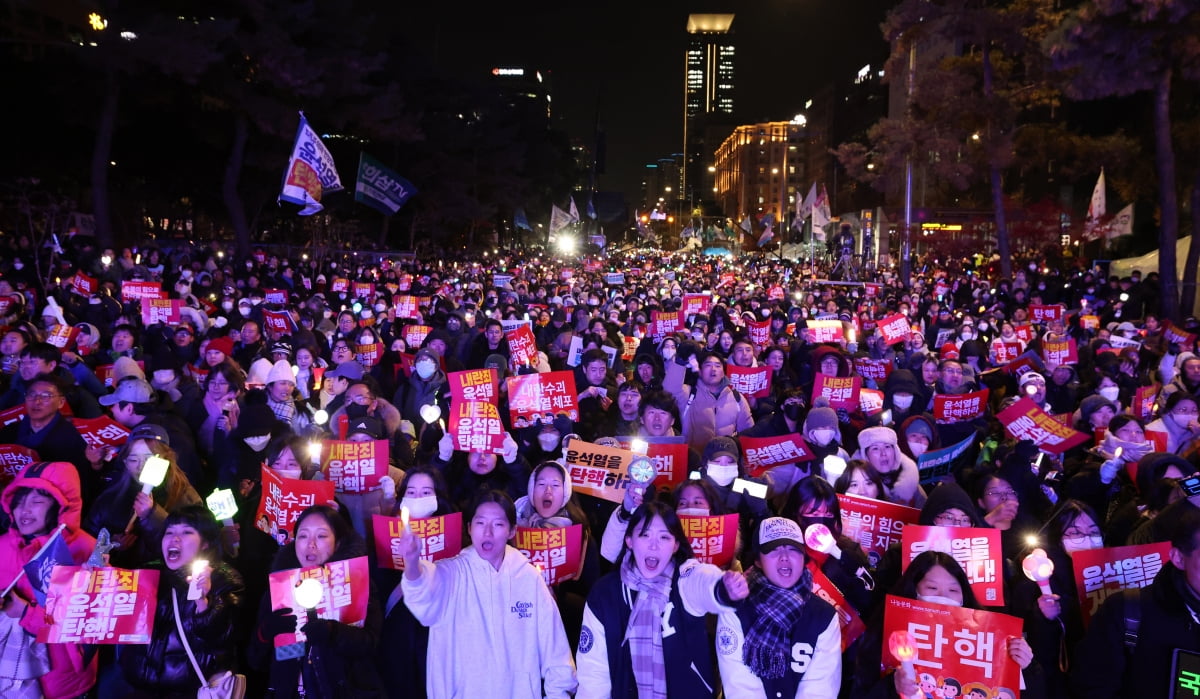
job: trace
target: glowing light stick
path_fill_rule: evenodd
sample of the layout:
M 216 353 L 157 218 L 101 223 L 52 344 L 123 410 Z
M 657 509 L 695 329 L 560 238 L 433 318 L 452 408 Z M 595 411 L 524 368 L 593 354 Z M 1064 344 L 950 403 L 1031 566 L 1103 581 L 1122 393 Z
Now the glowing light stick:
M 1049 558 L 1044 550 L 1040 548 L 1036 548 L 1022 560 L 1022 569 L 1026 577 L 1038 584 L 1042 594 L 1047 595 L 1053 594 L 1048 581 L 1054 571 L 1054 563 Z
M 138 479 L 142 486 L 142 493 L 149 495 L 153 489 L 161 485 L 165 477 L 170 464 L 168 461 L 158 456 L 150 456 L 145 462 L 139 475 Z
M 646 456 L 648 449 L 648 445 L 645 440 L 638 438 L 633 438 L 630 443 L 630 452 L 644 456 Z
M 914 664 L 917 654 L 915 641 L 908 631 L 898 630 L 891 634 L 888 641 L 889 651 L 899 661 L 904 672 L 915 678 Z
M 809 526 L 805 532 L 805 544 L 810 549 L 825 554 L 831 553 L 836 546 L 836 540 L 834 536 L 827 526 L 821 523 L 817 523 Z
M 198 577 L 205 572 L 209 565 L 209 561 L 204 559 L 196 559 L 192 562 L 191 569 L 191 573 L 187 595 L 187 599 L 192 601 L 200 599 L 203 596 L 198 585 Z
M 847 467 L 847 462 L 839 456 L 835 455 L 825 456 L 822 463 L 826 476 L 827 480 L 835 480 L 842 475 Z
M 322 445 L 320 441 L 309 441 L 307 448 L 311 463 L 316 464 L 320 463 L 322 449 Z

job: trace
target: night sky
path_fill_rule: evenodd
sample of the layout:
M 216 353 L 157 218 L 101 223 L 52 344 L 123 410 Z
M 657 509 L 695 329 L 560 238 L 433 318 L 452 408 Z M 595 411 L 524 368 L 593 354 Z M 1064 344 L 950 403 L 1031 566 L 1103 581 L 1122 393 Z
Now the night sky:
M 890 3 L 882 0 L 763 0 L 718 4 L 672 0 L 615 1 L 589 3 L 499 2 L 489 9 L 449 2 L 407 3 L 381 3 L 380 20 L 396 22 L 410 42 L 409 48 L 435 65 L 443 75 L 466 80 L 484 78 L 495 64 L 522 64 L 553 73 L 553 112 L 556 124 L 572 136 L 590 142 L 598 98 L 600 102 L 600 120 L 608 139 L 608 174 L 600 179 L 599 189 L 624 191 L 631 206 L 637 204 L 643 164 L 682 150 L 683 73 L 687 15 L 694 12 L 735 13 L 733 27 L 738 54 L 736 110 L 739 122 L 791 119 L 818 86 L 832 79 L 848 79 L 868 58 L 887 51 L 878 28 Z

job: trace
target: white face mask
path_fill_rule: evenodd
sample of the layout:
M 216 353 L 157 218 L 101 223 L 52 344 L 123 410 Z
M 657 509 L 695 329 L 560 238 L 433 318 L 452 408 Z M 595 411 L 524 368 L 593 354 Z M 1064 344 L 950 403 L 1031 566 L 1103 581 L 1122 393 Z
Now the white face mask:
M 262 451 L 267 445 L 270 440 L 270 435 L 263 435 L 261 436 L 247 437 L 242 439 L 250 448 L 256 452 Z
M 834 430 L 826 429 L 811 430 L 812 439 L 819 445 L 823 447 L 828 445 L 834 438 L 836 433 Z
M 251 311 L 251 307 L 243 305 L 240 305 L 238 308 L 240 315 L 244 317 L 248 317 Z
M 935 595 L 918 595 L 918 599 L 926 602 L 958 607 L 962 606 L 961 602 L 947 597 Z
M 1104 544 L 1102 536 L 1098 535 L 1074 538 L 1062 538 L 1062 545 L 1067 554 L 1072 554 L 1077 551 L 1103 548 Z
M 920 456 L 926 452 L 928 447 L 927 444 L 920 442 L 913 442 L 909 441 L 908 444 L 910 450 L 914 456 Z
M 436 495 L 430 495 L 422 497 L 403 497 L 401 501 L 401 507 L 407 507 L 409 512 L 412 517 L 420 519 L 429 517 L 435 513 L 438 507 L 438 503 Z
M 711 461 L 707 466 L 707 474 L 714 482 L 723 487 L 729 486 L 738 475 L 738 468 L 737 464 L 723 465 Z
M 911 395 L 907 395 L 895 394 L 892 399 L 893 406 L 901 410 L 906 410 L 911 407 L 914 397 Z
M 694 508 L 681 508 L 677 510 L 677 514 L 681 516 L 686 516 L 705 517 L 710 516 L 710 510 L 707 508 Z
M 542 450 L 548 452 L 556 448 L 559 443 L 559 435 L 556 433 L 543 433 L 538 435 L 538 442 Z
M 1120 389 L 1119 387 L 1109 386 L 1098 389 L 1098 394 L 1105 398 L 1107 400 L 1115 403 L 1118 399 Z
M 422 361 L 415 364 L 414 368 L 419 377 L 424 380 L 427 380 L 433 376 L 437 367 L 436 363 L 429 361 Z
M 1192 415 L 1176 414 L 1173 413 L 1171 416 L 1176 425 L 1183 429 L 1187 429 L 1191 422 L 1196 418 Z
M 664 359 L 669 360 L 674 359 L 676 352 L 676 348 L 672 347 L 662 347 L 662 355 Z
M 226 312 L 232 311 L 233 307 L 234 307 L 234 303 L 230 301 L 225 301 L 227 302 L 222 302 L 222 309 Z
M 374 310 L 378 313 L 384 313 L 387 309 L 386 304 L 378 303 L 373 306 Z
M 298 480 L 302 479 L 302 469 L 281 469 L 272 467 L 272 470 L 278 475 L 283 478 L 288 479 Z

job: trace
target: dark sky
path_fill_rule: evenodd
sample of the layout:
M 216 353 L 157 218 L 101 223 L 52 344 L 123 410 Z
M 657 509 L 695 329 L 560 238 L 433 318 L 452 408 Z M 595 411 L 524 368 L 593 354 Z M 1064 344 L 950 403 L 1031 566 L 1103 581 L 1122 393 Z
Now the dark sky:
M 718 4 L 672 0 L 650 0 L 583 3 L 571 0 L 557 3 L 513 2 L 482 6 L 445 2 L 397 3 L 396 18 L 413 51 L 427 57 L 445 75 L 458 78 L 484 77 L 497 64 L 524 64 L 551 71 L 554 121 L 572 136 L 590 141 L 597 101 L 608 142 L 607 175 L 601 178 L 598 188 L 625 191 L 631 207 L 637 201 L 643 164 L 682 150 L 683 73 L 687 14 L 695 12 L 732 12 L 737 51 L 735 112 L 740 123 L 792 118 L 817 86 L 834 78 L 846 79 L 872 56 L 887 52 L 878 28 L 890 3 L 884 0 L 757 0 Z

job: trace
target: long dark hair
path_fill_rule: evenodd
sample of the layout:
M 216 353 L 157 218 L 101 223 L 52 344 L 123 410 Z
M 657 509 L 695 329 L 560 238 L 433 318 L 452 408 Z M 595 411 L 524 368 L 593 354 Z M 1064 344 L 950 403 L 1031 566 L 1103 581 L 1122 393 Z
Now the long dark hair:
M 979 609 L 979 604 L 965 572 L 957 561 L 951 555 L 938 551 L 926 551 L 915 557 L 891 591 L 892 594 L 912 599 L 918 599 L 916 587 L 932 568 L 940 566 L 952 575 L 960 585 L 962 591 L 964 608 Z
M 672 558 L 677 567 L 694 557 L 690 542 L 684 533 L 681 522 L 673 507 L 665 502 L 657 501 L 649 501 L 644 503 L 635 510 L 626 528 L 625 539 L 631 538 L 645 531 L 656 516 L 661 518 L 665 526 L 674 537 L 679 545 Z M 618 561 L 618 566 L 623 565 L 626 557 L 632 555 L 629 545 L 624 545 Z
M 837 492 L 829 482 L 820 476 L 811 475 L 799 480 L 791 491 L 785 504 L 781 511 L 781 515 L 798 522 L 804 509 L 812 509 L 825 505 L 833 519 L 833 533 L 841 535 L 841 527 L 840 504 L 837 496 Z

